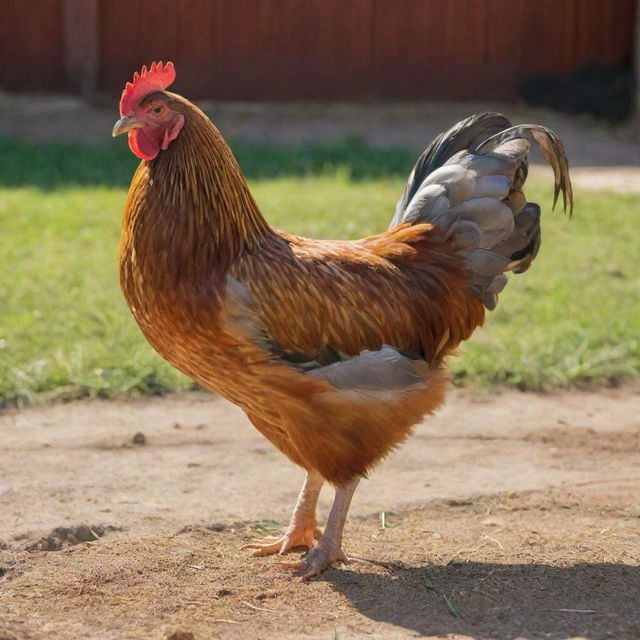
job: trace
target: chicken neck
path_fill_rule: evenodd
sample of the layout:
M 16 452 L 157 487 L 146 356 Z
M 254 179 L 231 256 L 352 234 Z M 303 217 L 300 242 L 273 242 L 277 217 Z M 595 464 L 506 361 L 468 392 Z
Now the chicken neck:
M 154 160 L 141 163 L 133 179 L 124 218 L 121 253 L 132 252 L 148 284 L 159 290 L 170 288 L 177 292 L 187 284 L 191 292 L 200 289 L 200 284 L 221 283 L 232 263 L 245 253 L 252 251 L 274 233 L 260 212 L 234 156 L 218 130 L 198 108 L 185 101 L 180 104 L 186 120 L 179 136 Z

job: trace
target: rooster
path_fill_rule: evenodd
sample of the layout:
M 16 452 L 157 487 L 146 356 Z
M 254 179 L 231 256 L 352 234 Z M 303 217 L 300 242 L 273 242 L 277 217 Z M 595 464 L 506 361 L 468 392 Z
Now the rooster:
M 128 133 L 130 150 L 141 159 L 127 194 L 119 256 L 119 275 L 124 296 L 143 334 L 161 356 L 201 385 L 240 405 L 256 428 L 307 475 L 289 525 L 282 536 L 248 544 L 258 556 L 305 548 L 310 552 L 290 566 L 306 580 L 336 562 L 349 560 L 342 549 L 342 534 L 350 503 L 360 479 L 407 437 L 416 423 L 442 405 L 448 383 L 445 359 L 483 323 L 486 309 L 493 309 L 510 272 L 521 273 L 529 267 L 540 247 L 540 209 L 523 195 L 531 142 L 537 143 L 555 172 L 555 202 L 562 191 L 565 210 L 573 205 L 566 155 L 556 134 L 539 125 L 513 125 L 498 113 L 471 116 L 436 138 L 416 161 L 387 232 L 354 241 L 323 241 L 294 236 L 271 228 L 257 206 L 230 148 L 205 114 L 188 100 L 166 90 L 176 76 L 171 62 L 143 67 L 124 88 L 113 136 Z M 334 485 L 335 497 L 323 534 L 318 527 L 315 507 L 324 481 Z

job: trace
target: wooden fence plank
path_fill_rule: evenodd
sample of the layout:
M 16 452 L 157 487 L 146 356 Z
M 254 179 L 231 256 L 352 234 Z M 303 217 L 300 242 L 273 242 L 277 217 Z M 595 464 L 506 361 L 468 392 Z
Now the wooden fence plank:
M 568 73 L 591 61 L 631 65 L 637 0 L 179 0 L 0 0 L 0 84 L 9 89 L 65 89 L 65 65 L 73 85 L 117 95 L 133 71 L 154 60 L 174 60 L 179 71 L 175 89 L 195 98 L 255 100 L 302 99 L 508 99 L 514 97 L 518 82 L 531 73 Z M 65 55 L 62 36 L 64 23 L 68 35 Z
M 63 48 L 62 14 L 60 0 L 0 0 L 0 87 L 11 90 L 36 90 L 63 91 L 67 89 L 65 79 Z
M 94 98 L 98 87 L 99 67 L 99 45 L 98 5 L 97 0 L 63 0 L 62 4 L 65 72 L 68 86 L 88 99 Z

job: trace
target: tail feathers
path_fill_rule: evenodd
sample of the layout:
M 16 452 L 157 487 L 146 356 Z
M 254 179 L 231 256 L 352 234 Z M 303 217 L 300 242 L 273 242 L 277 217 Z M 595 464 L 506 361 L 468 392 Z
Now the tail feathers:
M 392 226 L 400 223 L 403 212 L 429 174 L 446 163 L 455 154 L 462 151 L 474 151 L 479 144 L 488 138 L 510 127 L 511 123 L 506 117 L 498 113 L 485 113 L 478 115 L 474 115 L 460 122 L 449 130 L 439 135 L 425 150 L 420 156 L 409 177 L 403 194 L 396 208 L 396 213 Z
M 555 207 L 560 193 L 562 192 L 563 200 L 563 210 L 572 215 L 573 209 L 573 198 L 572 187 L 569 175 L 568 163 L 564 148 L 560 140 L 554 132 L 540 125 L 532 124 L 522 124 L 493 135 L 477 148 L 476 153 L 482 153 L 492 150 L 506 142 L 512 140 L 525 139 L 538 145 L 546 160 L 553 169 L 555 182 L 554 189 L 554 199 L 553 206 Z
M 451 238 L 458 252 L 465 256 L 468 268 L 470 286 L 480 297 L 487 308 L 492 309 L 497 305 L 497 295 L 506 285 L 506 271 L 520 273 L 527 270 L 537 254 L 540 244 L 540 210 L 537 204 L 527 202 L 522 189 L 528 173 L 527 155 L 533 142 L 537 143 L 554 170 L 555 182 L 554 206 L 561 191 L 565 208 L 572 212 L 573 202 L 567 160 L 561 142 L 553 132 L 538 125 L 520 125 L 512 127 L 506 118 L 496 113 L 470 117 L 437 138 L 421 156 L 409 178 L 392 224 L 429 221 L 441 229 L 445 238 Z

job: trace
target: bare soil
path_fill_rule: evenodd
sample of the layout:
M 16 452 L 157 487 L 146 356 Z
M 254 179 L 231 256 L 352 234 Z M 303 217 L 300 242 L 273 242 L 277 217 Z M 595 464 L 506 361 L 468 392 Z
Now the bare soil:
M 385 562 L 387 566 L 354 563 L 330 570 L 308 584 L 292 578 L 276 558 L 252 558 L 242 544 L 286 524 L 303 475 L 256 433 L 239 410 L 211 394 L 195 393 L 129 402 L 81 402 L 5 412 L 0 418 L 0 640 L 97 640 L 247 638 L 338 638 L 563 639 L 640 639 L 640 389 L 623 389 L 538 395 L 509 391 L 488 395 L 456 390 L 438 416 L 420 425 L 411 439 L 362 483 L 355 497 L 344 541 L 347 552 Z M 326 515 L 332 491 L 324 491 L 320 515 Z

